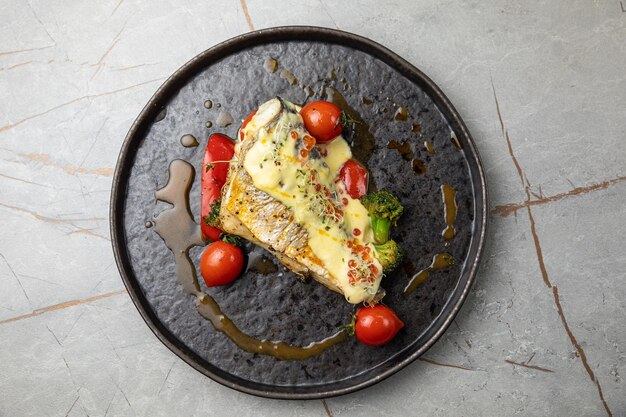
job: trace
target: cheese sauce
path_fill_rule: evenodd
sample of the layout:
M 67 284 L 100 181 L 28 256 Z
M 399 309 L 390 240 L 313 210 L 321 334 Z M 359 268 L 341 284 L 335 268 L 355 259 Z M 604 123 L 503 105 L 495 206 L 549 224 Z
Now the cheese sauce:
M 340 136 L 329 143 L 315 146 L 315 141 L 306 131 L 297 106 L 275 98 L 262 105 L 243 131 L 243 141 L 252 140 L 256 141 L 246 154 L 243 166 L 251 177 L 255 186 L 290 208 L 297 223 L 303 226 L 308 232 L 308 244 L 325 269 L 335 280 L 350 303 L 358 303 L 372 298 L 377 293 L 382 275 L 382 266 L 376 258 L 370 219 L 367 211 L 358 199 L 352 199 L 339 179 L 339 173 L 342 166 L 352 156 L 350 148 L 346 141 Z

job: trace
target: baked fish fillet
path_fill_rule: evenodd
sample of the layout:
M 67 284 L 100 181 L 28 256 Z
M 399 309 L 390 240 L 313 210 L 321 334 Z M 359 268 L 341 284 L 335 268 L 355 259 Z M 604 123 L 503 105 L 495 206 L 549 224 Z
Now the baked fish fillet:
M 241 133 L 222 193 L 222 202 L 219 216 L 222 230 L 242 237 L 270 251 L 288 268 L 300 276 L 311 277 L 328 288 L 344 295 L 350 303 L 372 302 L 380 298 L 379 285 L 382 274 L 382 267 L 375 257 L 375 250 L 372 243 L 371 223 L 365 209 L 358 200 L 351 199 L 337 178 L 340 167 L 351 156 L 349 147 L 342 138 L 335 139 L 331 144 L 312 147 L 308 133 L 299 114 L 299 107 L 279 98 L 274 98 L 259 107 L 258 111 Z

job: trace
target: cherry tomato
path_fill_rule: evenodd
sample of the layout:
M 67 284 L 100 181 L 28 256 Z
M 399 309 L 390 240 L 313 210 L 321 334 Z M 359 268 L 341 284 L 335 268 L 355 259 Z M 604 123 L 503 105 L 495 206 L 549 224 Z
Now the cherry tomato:
M 227 136 L 219 134 L 212 134 L 209 139 L 203 160 L 201 182 L 201 231 L 205 239 L 218 240 L 222 230 L 207 224 L 207 220 L 211 217 L 211 212 L 214 207 L 214 203 L 221 198 L 221 189 L 225 183 L 229 165 L 228 162 L 214 162 L 217 161 L 229 161 L 234 156 L 234 144 Z
M 352 198 L 357 199 L 363 197 L 367 192 L 368 172 L 363 166 L 354 159 L 350 159 L 344 163 L 340 171 L 340 178 L 345 186 L 348 193 Z
M 254 110 L 244 119 L 240 128 L 240 140 L 243 140 L 244 134 L 243 135 L 243 130 L 247 125 L 256 113 L 257 110 Z
M 201 257 L 200 264 L 200 270 L 205 282 L 208 287 L 226 285 L 234 281 L 240 274 L 242 270 L 244 259 L 243 253 L 239 247 L 230 244 L 222 241 L 216 241 L 208 246 L 204 251 Z
M 308 104 L 303 107 L 300 112 L 304 122 L 305 127 L 309 133 L 315 137 L 318 143 L 325 143 L 330 141 L 338 136 L 342 133 L 341 118 L 341 109 L 334 104 L 326 101 L 316 101 Z
M 381 304 L 378 304 L 372 307 L 363 307 L 358 310 L 356 314 L 355 333 L 358 340 L 367 345 L 372 346 L 380 346 L 386 344 L 394 338 L 400 329 L 404 328 L 404 324 L 391 309 Z

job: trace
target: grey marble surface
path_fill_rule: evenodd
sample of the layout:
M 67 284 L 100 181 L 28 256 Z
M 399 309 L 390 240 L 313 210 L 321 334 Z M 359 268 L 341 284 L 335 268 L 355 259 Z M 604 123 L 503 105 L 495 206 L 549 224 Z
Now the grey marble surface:
M 623 246 L 626 225 L 626 5 L 617 0 L 597 1 L 387 1 L 331 2 L 327 0 L 222 2 L 115 0 L 108 1 L 4 0 L 0 2 L 0 243 L 0 416 L 148 416 L 191 415 L 250 416 L 563 415 L 626 415 L 626 253 Z M 113 170 L 122 140 L 138 112 L 163 80 L 189 59 L 218 42 L 253 29 L 289 24 L 307 24 L 332 27 L 364 35 L 392 49 L 426 72 L 441 87 L 461 113 L 477 143 L 487 173 L 490 193 L 490 226 L 484 258 L 476 284 L 455 323 L 425 357 L 373 388 L 338 398 L 297 402 L 261 399 L 229 390 L 199 374 L 166 349 L 146 327 L 125 291 L 114 262 L 108 230 L 108 203 Z

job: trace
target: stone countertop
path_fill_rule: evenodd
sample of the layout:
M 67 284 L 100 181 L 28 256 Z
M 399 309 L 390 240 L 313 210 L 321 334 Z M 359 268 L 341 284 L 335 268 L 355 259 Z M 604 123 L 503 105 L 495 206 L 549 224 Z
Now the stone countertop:
M 478 1 L 387 1 L 335 2 L 316 0 L 294 3 L 283 1 L 161 1 L 118 0 L 73 2 L 28 0 L 0 3 L 0 283 L 0 416 L 146 416 L 195 415 L 252 416 L 563 415 L 626 415 L 626 252 L 623 244 L 626 226 L 626 5 L 623 0 L 554 2 L 497 0 L 487 6 Z M 123 138 L 138 113 L 163 80 L 190 58 L 217 43 L 250 30 L 289 24 L 305 24 L 337 28 L 365 36 L 385 45 L 421 69 L 443 89 L 466 122 L 477 143 L 488 178 L 490 201 L 487 243 L 477 280 L 455 323 L 424 357 L 376 386 L 343 397 L 310 401 L 280 401 L 254 397 L 225 388 L 196 372 L 162 345 L 145 325 L 125 290 L 114 262 L 108 228 L 109 194 L 114 167 Z

